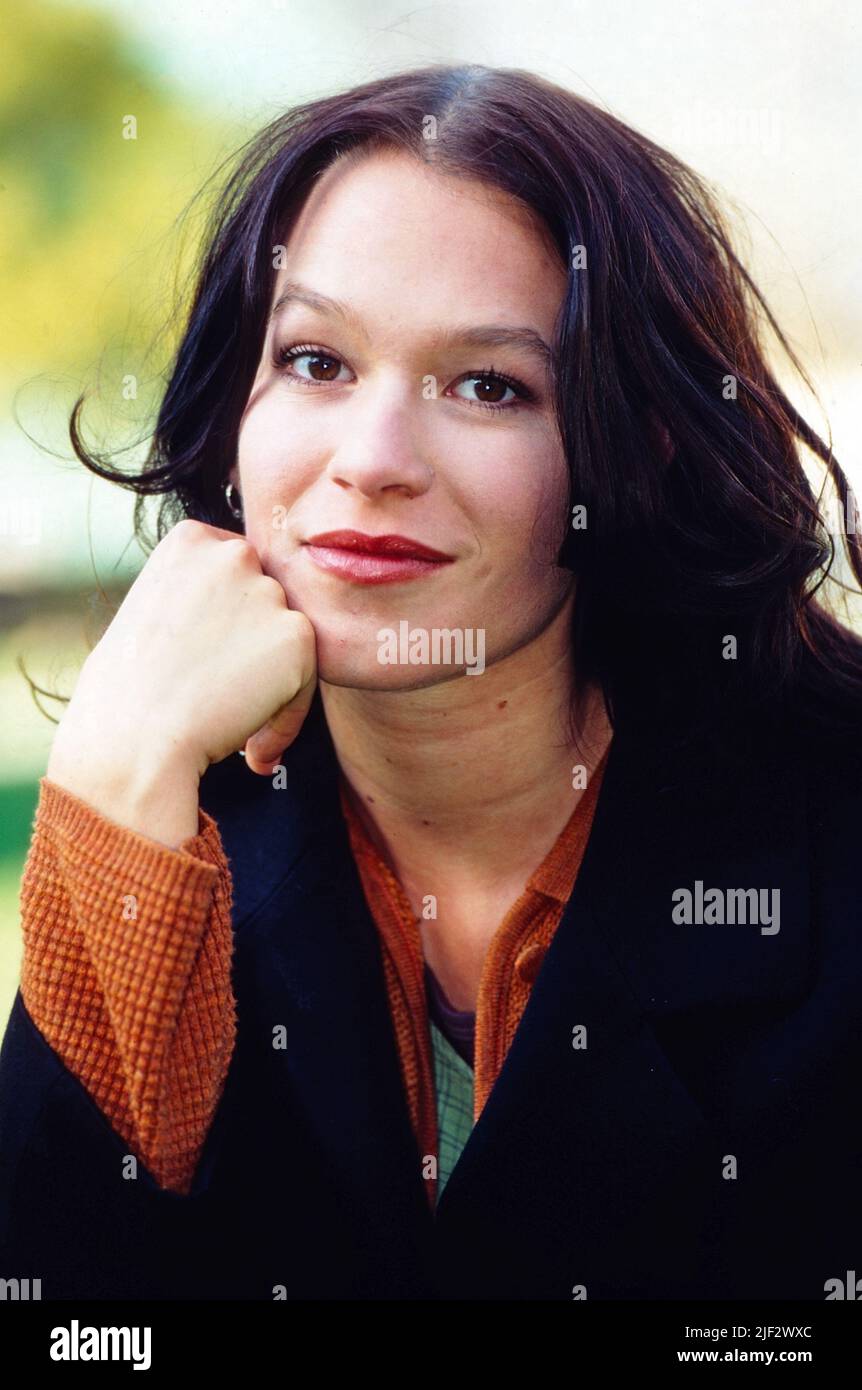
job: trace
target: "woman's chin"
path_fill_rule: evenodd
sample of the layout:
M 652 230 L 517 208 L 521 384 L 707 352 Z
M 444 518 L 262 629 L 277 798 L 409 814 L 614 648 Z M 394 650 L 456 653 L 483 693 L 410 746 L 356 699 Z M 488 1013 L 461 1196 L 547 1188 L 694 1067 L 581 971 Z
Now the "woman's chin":
M 339 615 L 334 621 L 322 616 L 318 619 L 313 612 L 304 609 L 315 630 L 319 678 L 331 684 L 371 690 L 403 690 L 432 685 L 452 677 L 455 668 L 446 669 L 440 665 L 411 663 L 409 648 L 402 642 L 400 648 L 397 639 L 399 625 L 376 616 L 370 619 L 355 614 Z
M 331 685 L 373 691 L 410 691 L 446 684 L 467 674 L 479 676 L 500 653 L 499 643 L 486 652 L 486 629 L 422 626 L 412 620 L 388 621 L 377 616 L 370 620 L 357 614 L 319 615 L 305 609 L 315 631 L 318 671 L 321 680 Z
M 427 688 L 460 677 L 464 672 L 453 667 L 404 665 L 382 665 L 375 661 L 351 656 L 344 652 L 321 656 L 318 650 L 318 677 L 324 684 L 367 691 L 396 692 Z

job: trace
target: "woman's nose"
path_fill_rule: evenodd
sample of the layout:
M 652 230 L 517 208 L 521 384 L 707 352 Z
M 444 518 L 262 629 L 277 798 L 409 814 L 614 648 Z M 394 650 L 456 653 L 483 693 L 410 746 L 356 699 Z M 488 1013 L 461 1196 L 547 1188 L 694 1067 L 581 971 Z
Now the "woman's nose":
M 345 435 L 335 448 L 327 468 L 329 474 L 338 485 L 352 487 L 369 496 L 388 488 L 401 488 L 412 496 L 426 492 L 430 486 L 435 472 L 428 460 L 427 434 L 420 432 L 421 394 L 417 385 L 416 399 L 412 401 L 404 388 L 395 397 L 390 393 L 368 391 L 367 399 L 345 418 Z

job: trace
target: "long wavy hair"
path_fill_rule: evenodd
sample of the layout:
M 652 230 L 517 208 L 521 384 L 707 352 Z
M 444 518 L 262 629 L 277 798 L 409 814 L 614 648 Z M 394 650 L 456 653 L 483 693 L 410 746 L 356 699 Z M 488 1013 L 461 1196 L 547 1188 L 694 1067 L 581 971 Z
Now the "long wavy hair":
M 339 156 L 395 147 L 447 173 L 479 179 L 519 200 L 543 219 L 568 276 L 553 347 L 554 406 L 570 477 L 569 508 L 560 521 L 560 563 L 578 577 L 571 638 L 577 683 L 600 685 L 613 724 L 627 716 L 691 731 L 714 726 L 733 712 L 804 706 L 820 722 L 854 723 L 862 707 L 862 640 L 832 614 L 819 592 L 837 557 L 832 531 L 802 467 L 803 444 L 824 463 L 844 517 L 856 517 L 854 497 L 831 449 L 793 407 L 767 365 L 763 331 L 769 327 L 807 385 L 809 380 L 737 254 L 716 198 L 703 179 L 672 154 L 578 95 L 520 69 L 435 65 L 382 78 L 288 110 L 245 145 L 230 166 L 207 230 L 188 316 L 161 401 L 146 461 L 138 473 L 118 469 L 84 445 L 81 426 L 82 395 L 71 412 L 70 435 L 76 455 L 90 471 L 137 493 L 134 528 L 145 551 L 152 547 L 144 519 L 145 498 L 159 494 L 157 539 L 183 516 L 238 530 L 222 491 L 236 456 L 239 423 L 257 367 L 276 273 L 273 253 L 318 176 Z M 850 568 L 862 587 L 862 547 L 852 523 L 844 534 Z

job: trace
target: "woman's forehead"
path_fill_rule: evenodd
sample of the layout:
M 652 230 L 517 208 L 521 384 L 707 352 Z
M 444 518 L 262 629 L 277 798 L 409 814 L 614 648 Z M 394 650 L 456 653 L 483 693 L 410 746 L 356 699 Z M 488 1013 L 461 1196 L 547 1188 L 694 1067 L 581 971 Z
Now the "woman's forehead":
M 376 152 L 361 160 L 329 167 L 318 181 L 288 229 L 270 304 L 274 310 L 290 285 L 299 282 L 306 288 L 359 314 L 383 302 L 401 319 L 417 314 L 434 316 L 435 310 L 484 323 L 507 319 L 550 331 L 567 284 L 565 272 L 538 217 L 510 196 L 488 184 L 443 173 L 404 153 Z

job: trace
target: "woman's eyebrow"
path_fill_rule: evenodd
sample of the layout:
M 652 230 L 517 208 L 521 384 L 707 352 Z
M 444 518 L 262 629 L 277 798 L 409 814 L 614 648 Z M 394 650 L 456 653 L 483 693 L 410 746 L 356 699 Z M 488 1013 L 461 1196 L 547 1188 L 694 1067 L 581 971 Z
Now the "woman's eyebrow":
M 507 346 L 519 349 L 535 357 L 544 368 L 550 367 L 554 356 L 550 347 L 536 330 L 532 328 L 491 324 L 487 325 L 452 325 L 429 330 L 429 339 L 433 339 L 435 346 L 444 348 L 462 345 L 491 348 Z M 321 314 L 340 317 L 364 337 L 364 329 L 358 316 L 349 305 L 314 291 L 295 282 L 287 282 L 270 313 L 270 322 L 276 319 L 282 309 L 291 303 L 301 303 Z

